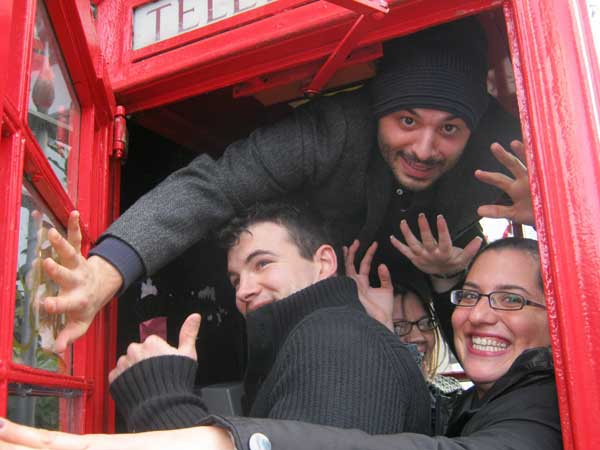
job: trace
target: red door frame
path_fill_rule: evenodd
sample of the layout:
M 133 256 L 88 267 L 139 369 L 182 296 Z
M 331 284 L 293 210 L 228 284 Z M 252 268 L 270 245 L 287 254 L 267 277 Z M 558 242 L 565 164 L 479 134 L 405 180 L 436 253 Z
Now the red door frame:
M 600 231 L 598 225 L 600 218 L 600 156 L 600 73 L 585 0 L 515 0 L 504 4 L 514 53 L 520 64 L 517 68 L 518 93 L 526 138 L 533 150 L 528 156 L 539 238 L 544 249 L 543 261 L 560 404 L 565 450 L 600 448 L 600 331 L 600 309 L 598 305 L 600 254 Z
M 598 157 L 600 122 L 598 116 L 600 110 L 598 61 L 593 48 L 591 31 L 585 0 L 408 1 L 391 3 L 391 12 L 357 42 L 358 48 L 441 22 L 503 6 L 512 54 L 525 139 L 532 150 L 528 155 L 538 232 L 544 250 L 543 260 L 555 359 L 565 448 L 584 450 L 600 447 L 600 388 L 596 382 L 600 377 L 600 312 L 595 297 L 600 287 L 598 278 L 600 250 L 598 188 L 600 169 Z M 106 18 L 99 26 L 103 47 L 110 57 L 109 69 L 119 101 L 131 112 L 158 106 L 219 88 L 251 80 L 255 77 L 321 59 L 330 54 L 357 17 L 356 12 L 322 1 L 308 3 L 292 2 L 297 7 L 277 10 L 275 14 L 250 22 L 242 15 L 211 25 L 210 32 L 201 29 L 131 52 L 131 9 L 145 1 L 124 0 L 102 3 Z M 260 18 L 260 12 L 254 11 L 254 18 Z
M 82 432 L 112 431 L 114 420 L 106 386 L 108 367 L 114 360 L 115 345 L 114 306 L 110 306 L 95 320 L 86 336 L 74 345 L 73 376 L 61 375 L 19 365 L 12 361 L 13 329 L 15 297 L 15 274 L 19 236 L 19 216 L 23 174 L 27 173 L 36 189 L 61 224 L 65 227 L 68 214 L 75 206 L 60 184 L 29 129 L 27 115 L 31 52 L 36 1 L 32 0 L 9 0 L 0 6 L 0 20 L 11 32 L 0 37 L 0 63 L 9 69 L 6 79 L 0 79 L 0 101 L 3 127 L 0 154 L 0 171 L 4 184 L 0 192 L 0 208 L 5 212 L 0 227 L 0 232 L 5 238 L 0 241 L 0 260 L 5 262 L 0 269 L 0 319 L 5 326 L 0 337 L 0 414 L 5 416 L 7 405 L 7 387 L 9 382 L 21 382 L 44 386 L 80 389 L 84 394 L 83 411 L 78 413 Z M 80 211 L 84 237 L 84 248 L 89 248 L 90 243 L 115 218 L 112 206 L 115 202 L 109 195 L 119 195 L 112 187 L 110 153 L 112 146 L 113 116 L 115 108 L 114 97 L 102 59 L 89 4 L 84 0 L 47 0 L 45 4 L 81 107 L 81 123 L 77 206 Z M 109 355 L 113 359 L 97 358 L 98 353 Z
M 600 377 L 600 310 L 595 299 L 600 286 L 597 275 L 600 250 L 598 188 L 600 169 L 597 151 L 600 146 L 598 113 L 600 109 L 598 60 L 594 51 L 585 0 L 509 0 L 409 1 L 395 3 L 389 14 L 356 44 L 360 47 L 454 18 L 503 6 L 510 38 L 521 114 L 526 140 L 532 149 L 528 156 L 539 237 L 544 250 L 543 261 L 558 385 L 565 448 L 583 450 L 600 447 L 600 388 L 596 382 Z M 241 15 L 215 25 L 210 33 L 199 31 L 160 43 L 142 51 L 129 51 L 131 8 L 141 2 L 134 0 L 114 1 L 106 0 L 99 5 L 98 28 L 103 51 L 118 99 L 131 111 L 146 109 L 245 81 L 266 73 L 321 59 L 330 54 L 357 16 L 353 11 L 321 1 L 308 3 L 283 0 L 269 7 L 280 13 L 263 18 L 256 10 L 252 21 Z M 93 167 L 102 167 L 98 191 L 90 181 L 79 206 L 92 238 L 112 219 L 107 212 L 110 205 L 107 160 L 97 156 L 81 163 Z M 9 152 L 0 152 L 0 175 L 20 173 L 22 165 L 17 155 L 22 152 L 21 132 L 23 125 L 13 119 L 15 108 L 4 104 L 12 140 Z M 94 41 L 83 50 L 96 71 L 86 74 L 90 96 L 94 86 L 101 86 L 100 95 L 110 97 L 107 79 Z M 75 7 L 79 14 L 75 21 L 87 36 L 96 36 L 84 13 L 85 1 L 71 0 L 51 3 Z M 19 205 L 20 183 L 17 190 L 6 189 L 0 197 L 0 206 L 14 212 Z M 106 328 L 98 329 L 98 322 L 107 323 L 102 316 L 80 346 L 86 349 L 90 340 L 103 339 Z M 92 120 L 105 142 L 95 146 L 105 148 L 112 132 L 102 124 L 101 113 Z M 7 345 L 0 340 L 0 387 L 5 380 Z M 13 260 L 15 243 L 9 240 L 0 250 L 3 260 Z M 0 268 L 0 289 L 7 289 L 15 273 Z M 103 216 L 91 222 L 91 205 L 103 204 Z M 90 354 L 83 366 L 84 372 L 97 367 Z M 95 406 L 103 407 L 104 395 L 98 387 Z M 93 427 L 86 425 L 86 431 L 99 430 L 103 425 L 95 419 Z M 7 227 L 19 228 L 11 215 Z M 13 320 L 3 307 L 1 319 Z M 0 40 L 0 56 L 5 42 Z M 294 6 L 284 11 L 276 8 Z

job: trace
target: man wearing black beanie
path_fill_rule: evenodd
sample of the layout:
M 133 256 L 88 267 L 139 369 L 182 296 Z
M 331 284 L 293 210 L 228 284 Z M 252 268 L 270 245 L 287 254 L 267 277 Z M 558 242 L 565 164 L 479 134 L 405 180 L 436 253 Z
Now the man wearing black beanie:
M 67 312 L 71 322 L 56 339 L 58 351 L 85 332 L 96 312 L 111 298 L 141 278 L 152 274 L 245 208 L 256 202 L 291 197 L 310 203 L 336 230 L 339 243 L 347 245 L 357 237 L 364 249 L 374 239 L 381 243 L 379 255 L 401 283 L 402 277 L 414 278 L 415 266 L 390 245 L 390 234 L 399 235 L 398 224 L 403 220 L 414 230 L 421 212 L 434 224 L 438 215 L 445 217 L 454 245 L 461 249 L 481 235 L 477 210 L 482 205 L 496 204 L 502 193 L 495 185 L 483 183 L 473 176 L 476 168 L 488 172 L 508 172 L 490 153 L 490 145 L 497 141 L 505 147 L 520 136 L 518 120 L 502 110 L 498 102 L 486 93 L 486 45 L 484 33 L 475 19 L 469 18 L 387 42 L 379 73 L 365 89 L 314 100 L 294 110 L 293 114 L 276 124 L 255 130 L 248 138 L 231 144 L 216 162 L 204 153 L 141 198 L 103 234 L 87 260 L 63 249 L 63 271 L 54 279 L 63 288 L 57 297 L 45 300 L 48 312 Z M 51 276 L 58 274 L 56 264 L 48 260 L 45 266 Z M 52 239 L 55 246 L 68 248 L 67 243 Z M 513 196 L 514 205 L 527 203 Z

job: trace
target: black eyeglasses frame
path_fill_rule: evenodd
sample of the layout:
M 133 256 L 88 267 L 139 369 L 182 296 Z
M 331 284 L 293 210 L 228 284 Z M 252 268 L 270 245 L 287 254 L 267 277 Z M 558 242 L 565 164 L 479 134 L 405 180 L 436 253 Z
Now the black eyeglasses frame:
M 546 306 L 538 302 L 527 299 L 522 295 L 507 291 L 493 291 L 486 294 L 477 292 L 477 291 L 466 289 L 459 289 L 451 291 L 450 299 L 451 303 L 458 307 L 465 307 L 467 308 L 476 306 L 482 297 L 487 297 L 490 308 L 495 310 L 506 311 L 515 311 L 522 310 L 527 305 L 534 306 L 539 308 L 546 309 Z M 504 308 L 494 305 L 492 301 L 492 296 L 495 294 L 509 294 L 521 298 L 522 300 L 520 307 L 516 308 Z M 460 292 L 466 292 L 478 295 L 477 301 L 472 305 L 467 305 L 459 304 L 455 299 L 456 294 L 454 294 Z
M 422 332 L 432 331 L 438 327 L 438 322 L 433 318 L 429 316 L 424 316 L 419 319 L 415 321 L 408 321 L 403 319 L 394 321 L 393 322 L 394 333 L 399 337 L 405 336 L 411 333 L 412 329 L 416 325 L 418 329 Z M 399 323 L 406 324 L 411 325 L 407 332 L 400 334 L 396 331 Z M 423 329 L 419 324 L 426 320 L 430 321 L 433 325 L 432 327 L 428 327 Z

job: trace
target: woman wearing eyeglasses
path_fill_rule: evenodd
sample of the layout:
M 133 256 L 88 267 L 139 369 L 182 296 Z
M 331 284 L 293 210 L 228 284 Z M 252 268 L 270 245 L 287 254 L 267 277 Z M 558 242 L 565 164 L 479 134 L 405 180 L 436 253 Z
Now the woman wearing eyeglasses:
M 427 292 L 414 286 L 409 286 L 405 281 L 404 285 L 394 284 L 394 299 L 392 315 L 393 330 L 403 343 L 415 345 L 422 358 L 422 370 L 426 378 L 444 393 L 449 393 L 461 388 L 460 384 L 454 378 L 442 376 L 438 374 L 441 365 L 448 359 L 450 350 L 438 326 L 438 320 L 432 306 L 431 300 L 426 298 Z
M 435 435 L 444 433 L 455 400 L 462 392 L 462 388 L 459 382 L 454 378 L 442 375 L 438 373 L 440 362 L 449 356 L 448 345 L 442 336 L 430 301 L 426 300 L 427 291 L 423 287 L 409 286 L 405 281 L 405 285 L 394 284 L 394 299 L 392 315 L 393 331 L 403 343 L 414 345 L 422 359 L 421 368 L 428 384 L 430 390 L 432 403 L 432 429 Z

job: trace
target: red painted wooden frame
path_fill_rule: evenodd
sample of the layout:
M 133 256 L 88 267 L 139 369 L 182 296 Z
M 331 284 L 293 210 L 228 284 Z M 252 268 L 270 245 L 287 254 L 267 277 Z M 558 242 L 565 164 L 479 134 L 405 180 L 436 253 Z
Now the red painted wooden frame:
M 553 345 L 565 450 L 600 448 L 600 326 L 600 309 L 598 305 L 600 253 L 600 185 L 600 114 L 600 73 L 585 0 L 514 0 L 505 2 L 505 10 L 515 63 L 515 72 L 526 140 L 531 150 L 528 154 L 537 227 L 541 244 L 552 340 Z
M 9 68 L 8 77 L 0 79 L 2 134 L 0 142 L 0 174 L 4 182 L 0 192 L 0 205 L 4 214 L 0 227 L 0 232 L 5 238 L 0 241 L 0 260 L 5 262 L 0 269 L 0 319 L 4 325 L 0 334 L 0 415 L 6 415 L 8 383 L 13 382 L 81 390 L 83 394 L 82 432 L 113 430 L 114 409 L 105 407 L 108 402 L 107 373 L 114 360 L 116 329 L 111 326 L 115 321 L 114 306 L 110 306 L 95 320 L 86 336 L 74 345 L 73 376 L 52 373 L 15 364 L 12 360 L 12 349 L 15 294 L 15 273 L 19 235 L 19 216 L 23 175 L 27 174 L 38 192 L 61 224 L 65 226 L 69 212 L 75 207 L 61 185 L 28 127 L 27 114 L 31 51 L 36 2 L 32 0 L 13 0 L 1 3 L 0 20 L 11 32 L 0 36 L 0 64 Z M 115 202 L 109 195 L 119 195 L 112 185 L 109 154 L 112 144 L 113 113 L 115 108 L 114 97 L 102 59 L 88 2 L 83 0 L 46 0 L 46 6 L 81 107 L 81 121 L 78 192 L 78 203 L 84 235 L 84 251 L 115 216 L 112 207 Z M 103 354 L 112 355 L 112 359 L 96 358 L 99 351 Z M 7 53 L 2 53 L 6 42 L 10 42 Z
M 116 96 L 121 104 L 125 105 L 129 113 L 162 105 L 227 86 L 231 86 L 271 72 L 280 71 L 330 56 L 358 17 L 357 13 L 325 1 L 306 3 L 299 2 L 296 7 L 246 23 L 242 14 L 215 24 L 223 27 L 224 32 L 192 39 L 192 34 L 199 30 L 167 40 L 155 45 L 169 46 L 143 58 L 130 49 L 129 38 L 132 32 L 131 10 L 138 0 L 106 0 L 99 5 L 98 30 Z M 501 0 L 401 0 L 391 4 L 390 12 L 356 42 L 356 47 L 364 47 L 392 37 L 413 32 L 421 28 L 501 6 Z

